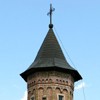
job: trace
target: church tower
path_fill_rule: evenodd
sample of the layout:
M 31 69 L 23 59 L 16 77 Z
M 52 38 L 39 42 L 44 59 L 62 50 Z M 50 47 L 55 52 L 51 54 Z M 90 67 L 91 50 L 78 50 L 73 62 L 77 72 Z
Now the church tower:
M 53 9 L 51 4 L 50 7 L 50 12 L 48 13 L 50 16 L 50 20 L 49 29 L 45 38 L 40 48 L 34 61 L 29 67 L 27 70 L 20 74 L 23 79 L 27 82 L 27 87 L 28 95 L 27 100 L 73 100 L 74 82 L 78 81 L 78 80 L 82 79 L 81 75 L 78 72 L 78 71 L 69 65 L 66 59 L 58 42 L 53 30 L 52 17 L 52 12 L 54 11 L 54 7 Z

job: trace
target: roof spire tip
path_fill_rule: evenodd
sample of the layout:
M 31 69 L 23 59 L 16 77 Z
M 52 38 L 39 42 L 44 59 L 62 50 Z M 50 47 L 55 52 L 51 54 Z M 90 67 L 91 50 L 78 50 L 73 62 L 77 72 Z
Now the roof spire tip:
M 52 4 L 50 4 L 50 11 L 46 14 L 49 15 L 50 15 L 50 21 L 49 28 L 53 28 L 52 19 L 52 12 L 56 9 L 52 7 Z
M 53 24 L 49 24 L 49 28 L 53 28 Z

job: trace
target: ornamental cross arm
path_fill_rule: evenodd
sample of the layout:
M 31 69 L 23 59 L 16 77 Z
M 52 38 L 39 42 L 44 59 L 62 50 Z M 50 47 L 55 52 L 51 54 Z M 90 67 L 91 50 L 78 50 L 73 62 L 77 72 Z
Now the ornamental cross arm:
M 46 14 L 50 16 L 50 24 L 52 24 L 52 12 L 55 11 L 55 8 L 52 7 L 52 4 L 50 4 L 50 11 Z

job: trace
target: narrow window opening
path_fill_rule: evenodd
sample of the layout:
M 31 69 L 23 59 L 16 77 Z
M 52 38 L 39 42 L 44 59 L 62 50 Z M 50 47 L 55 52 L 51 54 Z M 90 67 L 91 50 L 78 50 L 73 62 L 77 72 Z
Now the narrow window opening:
M 59 100 L 65 100 L 63 98 L 65 97 L 61 95 L 59 95 Z
M 43 97 L 42 100 L 46 100 L 46 97 Z

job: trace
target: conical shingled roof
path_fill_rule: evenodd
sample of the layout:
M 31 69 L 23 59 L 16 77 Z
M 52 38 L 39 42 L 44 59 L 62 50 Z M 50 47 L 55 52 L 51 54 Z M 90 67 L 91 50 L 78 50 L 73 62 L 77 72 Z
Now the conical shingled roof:
M 34 61 L 26 71 L 21 74 L 21 76 L 25 79 L 23 80 L 27 81 L 27 76 L 32 73 L 39 71 L 44 71 L 42 70 L 46 71 L 51 70 L 59 71 L 71 74 L 73 77 L 75 81 L 77 81 L 83 78 L 81 76 L 77 71 L 78 70 L 76 70 L 70 66 L 66 60 L 59 44 L 54 33 L 52 28 L 50 28 L 47 34 L 47 35 L 44 40 L 42 45 L 41 46 L 41 47 Z
M 34 62 L 33 63 L 28 69 L 32 68 L 43 67 L 47 67 L 45 68 L 49 67 L 53 67 L 56 66 L 61 67 L 65 67 L 66 65 L 67 69 L 72 69 L 73 71 L 73 68 L 67 63 L 62 51 L 59 44 L 53 31 L 53 29 L 49 29 L 47 36 L 46 36 L 42 45 L 38 53 Z

